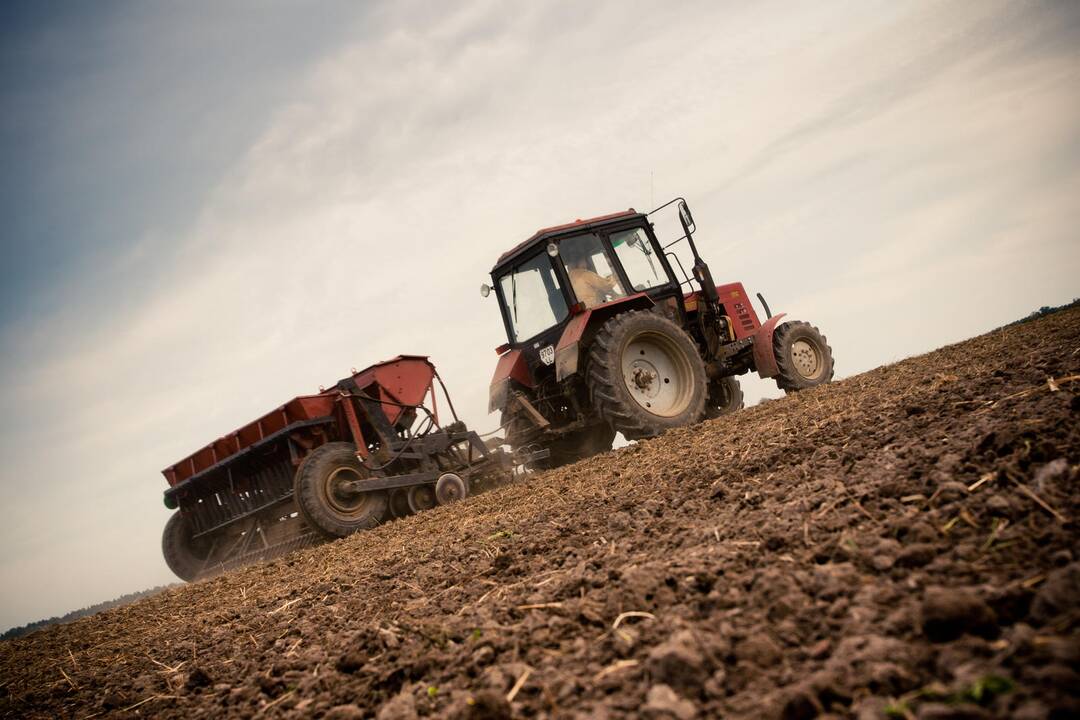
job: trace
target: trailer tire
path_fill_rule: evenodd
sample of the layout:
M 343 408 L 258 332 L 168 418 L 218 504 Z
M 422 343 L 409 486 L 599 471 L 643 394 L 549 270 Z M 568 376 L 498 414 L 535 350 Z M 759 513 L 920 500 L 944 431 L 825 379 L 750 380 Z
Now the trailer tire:
M 709 386 L 709 395 L 706 407 L 706 416 L 711 419 L 732 413 L 744 407 L 744 394 L 738 381 L 733 375 L 712 381 Z
M 300 466 L 294 480 L 294 495 L 301 515 L 312 528 L 328 538 L 341 538 L 360 530 L 373 528 L 380 523 L 387 511 L 388 496 L 385 491 L 354 493 L 343 492 L 339 487 L 340 482 L 366 478 L 370 475 L 357 458 L 355 445 L 347 442 L 330 442 L 312 451 Z
M 683 329 L 659 314 L 651 311 L 631 311 L 614 316 L 600 328 L 589 351 L 587 381 L 593 405 L 614 430 L 622 433 L 629 440 L 657 435 L 669 429 L 694 423 L 701 419 L 705 408 L 707 382 L 703 363 L 694 342 Z
M 168 566 L 182 580 L 190 582 L 200 577 L 204 571 L 210 551 L 205 542 L 192 539 L 192 528 L 180 511 L 176 511 L 169 518 L 163 531 L 162 542 L 163 555 Z
M 815 327 L 805 322 L 797 321 L 783 322 L 775 329 L 773 337 L 773 350 L 779 372 L 775 379 L 777 386 L 788 394 L 832 381 L 834 366 L 831 349 L 824 335 Z

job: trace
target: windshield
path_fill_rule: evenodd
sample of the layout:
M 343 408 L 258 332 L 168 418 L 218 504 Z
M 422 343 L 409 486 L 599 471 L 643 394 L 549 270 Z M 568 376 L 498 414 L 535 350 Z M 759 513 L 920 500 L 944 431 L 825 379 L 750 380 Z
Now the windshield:
M 647 235 L 640 227 L 611 234 L 610 241 L 629 281 L 636 293 L 666 284 L 668 279 L 662 265 L 654 255 L 654 251 Z
M 505 303 L 512 333 L 511 341 L 516 343 L 530 338 L 564 320 L 569 313 L 564 294 L 547 254 L 542 252 L 527 260 L 499 278 L 500 290 Z

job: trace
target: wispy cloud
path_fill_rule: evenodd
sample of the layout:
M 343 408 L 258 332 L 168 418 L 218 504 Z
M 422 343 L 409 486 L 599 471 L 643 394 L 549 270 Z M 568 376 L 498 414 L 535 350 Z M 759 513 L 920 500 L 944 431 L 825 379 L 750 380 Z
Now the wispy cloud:
M 1079 119 L 1076 47 L 1055 40 L 1076 13 L 1058 5 L 899 6 L 879 4 L 641 7 L 630 13 L 621 3 L 556 5 L 475 2 L 449 7 L 441 3 L 385 4 L 307 37 L 295 65 L 280 57 L 269 73 L 250 69 L 252 85 L 268 88 L 280 72 L 292 79 L 283 91 L 225 104 L 206 123 L 186 115 L 202 140 L 155 147 L 165 167 L 182 155 L 192 172 L 160 194 L 165 221 L 145 213 L 95 249 L 66 246 L 89 279 L 54 284 L 49 311 L 25 306 L 1 332 L 0 378 L 10 390 L 0 401 L 3 500 L 9 509 L 0 564 L 2 624 L 26 621 L 169 579 L 159 555 L 161 467 L 294 394 L 334 381 L 352 367 L 402 352 L 431 353 L 470 425 L 487 430 L 486 385 L 503 332 L 494 306 L 476 292 L 497 254 L 542 225 L 685 194 L 695 206 L 702 246 L 718 278 L 740 278 L 779 308 L 818 322 L 832 339 L 841 371 L 852 372 L 983 329 L 1075 292 L 1078 167 L 1074 129 Z M 85 155 L 121 184 L 95 196 L 103 215 L 138 197 L 146 176 L 118 173 L 105 155 Z M 212 78 L 230 38 L 208 42 L 174 80 L 181 88 Z M 116 113 L 117 137 L 144 132 L 145 112 Z M 154 67 L 155 49 L 142 37 L 150 18 L 135 29 L 141 62 Z M 174 11 L 182 28 L 203 28 L 189 12 Z M 220 121 L 234 133 L 227 144 L 212 129 Z M 770 390 L 751 381 L 751 400 Z M 49 215 L 26 211 L 28 226 Z

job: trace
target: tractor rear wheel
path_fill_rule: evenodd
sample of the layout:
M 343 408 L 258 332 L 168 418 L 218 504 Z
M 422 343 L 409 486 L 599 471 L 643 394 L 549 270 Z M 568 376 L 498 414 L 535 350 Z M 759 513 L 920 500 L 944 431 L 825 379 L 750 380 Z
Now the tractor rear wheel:
M 350 489 L 347 483 L 368 478 L 369 474 L 356 457 L 354 444 L 345 442 L 331 442 L 316 448 L 301 465 L 294 480 L 294 494 L 301 516 L 319 533 L 329 538 L 340 538 L 362 529 L 369 529 L 379 524 L 387 511 L 388 497 L 385 491 L 357 492 Z
M 793 321 L 780 324 L 774 332 L 773 349 L 779 372 L 775 379 L 778 387 L 788 393 L 816 386 L 831 381 L 834 373 L 833 357 L 826 339 L 815 326 L 800 321 Z
M 694 342 L 680 327 L 661 315 L 648 311 L 631 311 L 613 317 L 602 326 L 589 350 L 588 383 L 593 405 L 614 430 L 620 432 L 629 440 L 657 435 L 669 429 L 698 421 L 704 413 L 707 386 L 704 366 Z
M 192 527 L 179 510 L 170 515 L 163 532 L 162 543 L 163 554 L 169 568 L 184 581 L 190 582 L 198 578 L 204 572 L 211 549 L 211 543 L 204 538 L 192 538 Z
M 706 405 L 706 416 L 711 419 L 734 412 L 744 407 L 744 396 L 738 381 L 734 376 L 729 376 L 710 382 L 708 399 Z

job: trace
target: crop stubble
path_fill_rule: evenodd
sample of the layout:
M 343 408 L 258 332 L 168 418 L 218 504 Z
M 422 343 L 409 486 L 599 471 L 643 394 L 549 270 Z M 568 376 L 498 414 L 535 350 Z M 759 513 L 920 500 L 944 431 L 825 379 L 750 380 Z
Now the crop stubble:
M 0 644 L 0 712 L 7 716 L 352 717 L 758 717 L 1042 717 L 1080 713 L 1080 561 L 1078 545 L 1080 454 L 1080 309 L 994 333 L 544 474 L 339 541 Z

